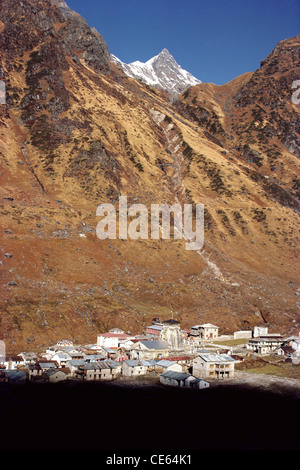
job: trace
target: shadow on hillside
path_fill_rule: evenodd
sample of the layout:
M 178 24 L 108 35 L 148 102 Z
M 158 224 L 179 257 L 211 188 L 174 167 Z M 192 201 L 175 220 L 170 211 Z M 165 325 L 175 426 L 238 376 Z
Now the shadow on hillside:
M 297 427 L 299 420 L 299 399 L 238 387 L 220 387 L 203 390 L 185 390 L 168 387 L 142 387 L 138 388 L 122 387 L 109 383 L 93 383 L 32 384 L 13 386 L 6 384 L 0 384 L 0 392 L 1 450 L 123 450 L 130 449 L 150 451 L 157 450 L 273 450 L 299 450 L 299 439 Z

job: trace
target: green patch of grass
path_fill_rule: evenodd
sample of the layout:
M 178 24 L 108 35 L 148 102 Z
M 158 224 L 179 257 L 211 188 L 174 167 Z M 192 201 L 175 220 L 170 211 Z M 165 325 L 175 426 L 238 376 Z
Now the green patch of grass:
M 251 368 L 253 369 L 247 369 L 247 372 L 256 374 L 275 375 L 273 376 L 292 378 L 300 378 L 300 367 L 292 364 L 290 364 L 285 363 L 280 365 L 271 364 L 267 364 L 261 367 Z
M 213 344 L 220 345 L 229 346 L 233 346 L 242 344 L 246 344 L 248 341 L 248 339 L 242 338 L 238 339 L 229 340 L 221 341 L 214 341 Z

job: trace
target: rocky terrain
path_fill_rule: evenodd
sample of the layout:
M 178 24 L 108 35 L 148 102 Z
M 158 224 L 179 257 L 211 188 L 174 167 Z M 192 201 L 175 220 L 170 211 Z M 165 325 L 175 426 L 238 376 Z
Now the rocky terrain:
M 300 324 L 300 292 L 297 260 L 299 243 L 299 106 L 292 103 L 292 82 L 300 77 L 299 58 L 300 36 L 280 42 L 254 73 L 246 73 L 226 85 L 200 84 L 190 88 L 176 98 L 163 91 L 128 77 L 111 59 L 103 37 L 62 2 L 45 0 L 2 0 L 0 7 L 0 79 L 6 83 L 6 105 L 0 105 L 0 213 L 1 220 L 0 285 L 0 335 L 10 351 L 36 350 L 65 337 L 77 343 L 95 342 L 97 333 L 116 326 L 137 334 L 155 318 L 180 320 L 183 327 L 209 321 L 218 325 L 222 334 L 266 323 L 270 330 L 287 334 L 297 334 Z M 127 195 L 129 204 L 142 203 L 149 207 L 153 203 L 202 203 L 205 207 L 205 244 L 200 252 L 186 251 L 185 240 L 99 240 L 95 232 L 98 221 L 96 210 L 99 204 L 109 202 L 118 206 L 119 195 Z

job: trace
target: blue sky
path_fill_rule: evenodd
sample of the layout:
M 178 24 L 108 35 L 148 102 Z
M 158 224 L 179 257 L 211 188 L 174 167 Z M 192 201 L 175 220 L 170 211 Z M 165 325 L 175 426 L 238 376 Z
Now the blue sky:
M 300 4 L 299 0 L 154 0 L 66 0 L 69 6 L 84 17 L 90 26 L 94 26 L 104 38 L 111 52 L 124 62 L 128 63 L 137 60 L 144 62 L 160 52 L 163 48 L 167 48 L 181 66 L 202 81 L 223 84 L 245 72 L 256 70 L 260 66 L 260 62 L 270 53 L 279 41 L 300 34 Z

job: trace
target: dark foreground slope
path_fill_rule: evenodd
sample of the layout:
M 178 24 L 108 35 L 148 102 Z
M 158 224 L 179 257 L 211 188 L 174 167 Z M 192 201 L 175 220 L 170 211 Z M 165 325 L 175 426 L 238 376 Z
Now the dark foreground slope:
M 0 389 L 0 414 L 2 433 L 0 450 L 77 450 L 122 451 L 126 450 L 141 451 L 172 451 L 239 450 L 299 450 L 299 438 L 297 430 L 299 419 L 299 399 L 237 387 L 225 387 L 211 388 L 204 391 L 174 389 L 161 386 L 136 388 L 122 387 L 113 384 L 87 383 L 43 385 L 33 384 L 11 388 L 2 383 Z

